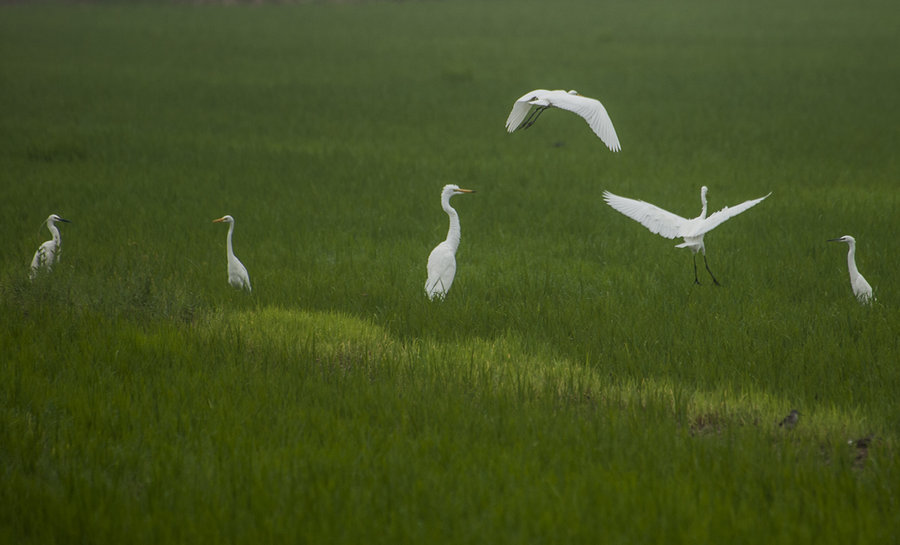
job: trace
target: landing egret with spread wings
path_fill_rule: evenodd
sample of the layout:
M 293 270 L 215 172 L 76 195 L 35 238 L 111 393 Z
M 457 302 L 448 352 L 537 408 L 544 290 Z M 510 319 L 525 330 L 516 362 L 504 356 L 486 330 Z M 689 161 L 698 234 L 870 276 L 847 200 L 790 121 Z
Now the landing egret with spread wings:
M 227 253 L 227 268 L 230 285 L 236 288 L 251 291 L 251 287 L 248 273 L 246 268 L 236 256 L 233 251 L 232 239 L 235 221 L 233 217 L 228 214 L 218 219 L 212 221 L 216 223 L 220 222 L 229 223 L 229 229 L 227 235 L 226 249 Z
M 69 223 L 70 221 L 62 218 L 56 214 L 51 214 L 46 221 L 47 228 L 51 233 L 52 239 L 43 243 L 37 250 L 34 255 L 31 265 L 30 278 L 34 278 L 42 268 L 49 272 L 52 268 L 59 260 L 61 249 L 61 241 L 59 231 L 55 224 L 59 222 Z
M 461 234 L 459 218 L 454 208 L 449 205 L 451 197 L 461 194 L 472 193 L 476 191 L 460 188 L 454 184 L 448 184 L 443 187 L 441 195 L 441 203 L 443 210 L 449 215 L 449 228 L 446 240 L 435 247 L 430 254 L 427 263 L 427 278 L 425 286 L 425 291 L 429 299 L 439 298 L 444 299 L 454 280 L 456 269 L 456 262 L 455 255 L 460 243 Z
M 576 91 L 550 90 L 538 89 L 525 94 L 515 102 L 506 122 L 506 129 L 511 133 L 521 128 L 526 129 L 534 124 L 544 110 L 554 107 L 572 112 L 584 118 L 592 130 L 607 146 L 613 152 L 619 151 L 621 147 L 613 124 L 605 108 L 598 100 L 580 95 Z
M 746 201 L 733 207 L 726 207 L 712 214 L 707 217 L 707 186 L 702 186 L 701 191 L 702 210 L 700 216 L 692 219 L 687 219 L 643 201 L 617 196 L 605 190 L 603 194 L 605 200 L 612 208 L 642 224 L 652 232 L 670 239 L 681 237 L 685 241 L 675 246 L 692 250 L 694 261 L 695 283 L 700 284 L 697 274 L 696 255 L 698 251 L 702 252 L 707 270 L 716 285 L 720 285 L 709 268 L 706 258 L 704 239 L 704 235 L 729 219 L 743 212 L 759 203 L 771 194 L 752 200 Z
M 873 291 L 871 286 L 860 273 L 855 262 L 855 256 L 856 242 L 855 238 L 849 235 L 846 235 L 839 238 L 828 240 L 831 242 L 843 242 L 847 243 L 849 247 L 848 254 L 848 266 L 851 285 L 854 294 L 861 303 L 870 303 L 873 299 Z

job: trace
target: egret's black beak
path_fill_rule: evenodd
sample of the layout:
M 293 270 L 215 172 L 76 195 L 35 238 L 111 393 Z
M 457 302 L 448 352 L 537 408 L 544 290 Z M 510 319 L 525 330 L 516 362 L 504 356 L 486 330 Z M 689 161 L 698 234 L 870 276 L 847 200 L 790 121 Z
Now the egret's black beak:
M 840 237 L 835 239 L 829 239 L 826 241 L 830 242 L 841 241 Z
M 67 219 L 60 218 L 58 221 L 62 222 L 71 223 L 71 221 Z

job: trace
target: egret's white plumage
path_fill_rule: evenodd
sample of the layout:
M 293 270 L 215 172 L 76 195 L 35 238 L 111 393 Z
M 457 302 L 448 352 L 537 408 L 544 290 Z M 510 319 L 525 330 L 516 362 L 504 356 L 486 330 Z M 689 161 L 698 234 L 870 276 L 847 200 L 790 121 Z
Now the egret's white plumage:
M 603 195 L 605 200 L 612 208 L 642 224 L 652 232 L 671 239 L 681 237 L 685 241 L 675 247 L 690 249 L 694 255 L 695 282 L 699 284 L 696 267 L 696 253 L 701 251 L 706 262 L 704 235 L 727 220 L 749 209 L 768 197 L 771 193 L 757 199 L 746 201 L 733 207 L 726 207 L 712 214 L 707 217 L 707 186 L 702 186 L 701 191 L 702 210 L 700 216 L 692 219 L 684 218 L 647 202 L 618 196 L 604 190 Z M 706 268 L 715 283 L 719 284 L 706 263 Z
M 59 230 L 56 226 L 56 222 L 62 222 L 69 223 L 70 221 L 52 213 L 46 220 L 46 224 L 52 235 L 52 239 L 43 243 L 37 250 L 34 255 L 31 265 L 30 278 L 34 278 L 42 268 L 43 270 L 50 271 L 53 265 L 58 262 L 61 250 L 61 242 Z
M 555 107 L 572 112 L 584 118 L 592 130 L 607 146 L 613 152 L 619 151 L 621 147 L 612 122 L 605 108 L 598 100 L 580 95 L 576 91 L 550 90 L 538 89 L 525 94 L 515 102 L 506 122 L 506 129 L 511 133 L 520 128 L 529 128 L 546 108 Z
M 236 256 L 233 251 L 232 238 L 235 221 L 233 217 L 228 214 L 218 219 L 212 221 L 215 222 L 223 222 L 229 224 L 229 229 L 227 235 L 227 258 L 228 264 L 227 268 L 230 285 L 236 288 L 252 291 L 248 273 L 246 268 Z
M 448 184 L 443 187 L 441 195 L 441 203 L 443 210 L 449 215 L 449 228 L 446 240 L 442 242 L 433 249 L 429 256 L 427 264 L 427 278 L 425 286 L 425 291 L 429 299 L 439 298 L 443 299 L 449 290 L 455 277 L 456 267 L 455 255 L 460 243 L 461 233 L 459 220 L 457 212 L 450 205 L 451 196 L 474 192 L 473 190 L 463 189 L 454 184 Z
M 873 299 L 873 291 L 871 286 L 859 272 L 855 260 L 855 255 L 856 243 L 855 238 L 849 235 L 846 235 L 839 238 L 828 240 L 831 242 L 843 242 L 847 243 L 849 247 L 848 254 L 848 266 L 851 285 L 854 294 L 861 303 L 870 303 Z

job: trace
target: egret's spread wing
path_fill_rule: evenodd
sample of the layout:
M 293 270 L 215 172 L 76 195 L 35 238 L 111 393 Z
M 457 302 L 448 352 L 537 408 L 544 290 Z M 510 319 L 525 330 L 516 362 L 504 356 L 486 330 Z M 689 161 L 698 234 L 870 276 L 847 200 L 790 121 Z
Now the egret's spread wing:
M 506 122 L 506 127 L 509 133 L 513 132 L 520 127 L 531 108 L 531 105 L 527 102 L 515 102 Z
M 621 147 L 612 122 L 605 108 L 598 100 L 576 94 L 562 93 L 555 93 L 550 101 L 553 106 L 575 113 L 585 119 L 592 130 L 607 146 L 612 151 L 619 151 Z
M 710 231 L 727 220 L 743 212 L 759 203 L 768 197 L 772 192 L 760 198 L 746 201 L 733 207 L 726 207 L 712 214 L 702 221 L 698 223 L 696 229 L 689 235 L 697 236 Z
M 548 91 L 541 89 L 537 89 L 526 94 L 521 97 L 515 102 L 506 122 L 506 128 L 510 133 L 518 129 L 526 118 L 532 106 L 529 101 L 541 98 Z
M 686 229 L 690 222 L 689 220 L 660 208 L 647 202 L 623 197 L 604 191 L 603 196 L 606 203 L 616 210 L 643 225 L 652 232 L 671 239 L 683 236 Z

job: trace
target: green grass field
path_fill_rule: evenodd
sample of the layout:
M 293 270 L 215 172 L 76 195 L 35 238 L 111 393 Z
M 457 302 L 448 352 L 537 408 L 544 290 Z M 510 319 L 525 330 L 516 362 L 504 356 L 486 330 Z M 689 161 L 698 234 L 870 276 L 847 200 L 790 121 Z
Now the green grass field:
M 884 2 L 470 2 L 219 5 L 139 3 L 0 5 L 0 484 L 0 543 L 895 543 L 900 541 L 900 279 L 900 209 L 899 10 Z M 699 186 L 709 185 L 710 211 L 773 192 L 767 200 L 706 236 L 710 266 L 724 286 L 694 285 L 691 255 L 605 205 L 602 190 L 646 200 L 690 218 L 700 213 Z M 507 135 L 503 124 L 515 98 L 534 88 L 574 89 L 604 101 L 624 148 L 611 154 L 577 116 L 552 110 L 528 131 Z M 446 182 L 478 191 L 452 200 L 463 223 L 456 280 L 444 303 L 424 298 L 425 260 L 448 228 L 438 195 Z M 64 216 L 62 260 L 52 273 L 28 281 L 30 256 L 49 235 L 42 222 L 52 212 Z M 857 263 L 878 297 L 870 308 L 856 303 L 847 277 L 846 246 L 825 241 L 848 233 L 858 238 Z M 227 286 L 223 213 L 235 216 L 234 250 L 250 271 L 252 295 Z M 776 425 L 793 408 L 803 414 L 792 431 Z M 869 449 L 856 449 L 847 440 L 874 434 Z

